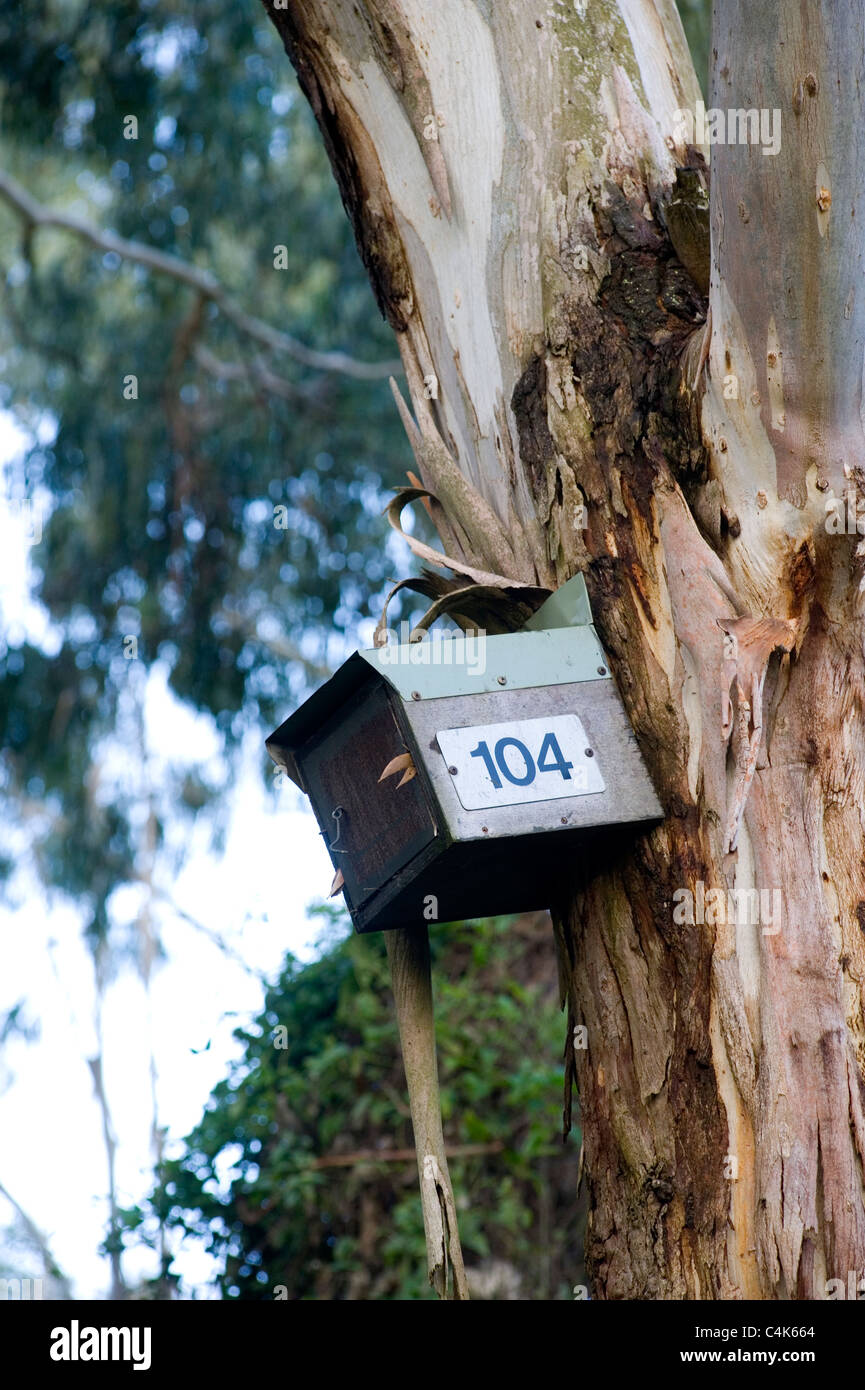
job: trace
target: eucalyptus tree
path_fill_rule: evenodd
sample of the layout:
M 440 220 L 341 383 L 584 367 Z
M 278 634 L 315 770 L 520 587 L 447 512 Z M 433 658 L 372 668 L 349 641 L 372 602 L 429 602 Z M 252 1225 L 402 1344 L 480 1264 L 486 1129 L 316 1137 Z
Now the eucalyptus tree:
M 590 1209 L 586 1256 L 599 1298 L 816 1298 L 865 1262 L 865 1019 L 865 916 L 862 566 L 856 505 L 862 483 L 864 143 L 857 119 L 865 44 L 865 6 L 857 2 L 763 6 L 717 0 L 713 22 L 710 98 L 704 106 L 674 0 L 499 0 L 265 0 L 316 117 L 378 301 L 399 347 L 411 401 L 400 406 L 446 561 L 439 591 L 461 587 L 464 612 L 476 583 L 518 597 L 585 573 L 598 630 L 666 811 L 663 822 L 591 864 L 574 862 L 570 889 L 554 912 L 570 1038 L 582 1024 L 588 1046 L 567 1052 L 582 1107 Z

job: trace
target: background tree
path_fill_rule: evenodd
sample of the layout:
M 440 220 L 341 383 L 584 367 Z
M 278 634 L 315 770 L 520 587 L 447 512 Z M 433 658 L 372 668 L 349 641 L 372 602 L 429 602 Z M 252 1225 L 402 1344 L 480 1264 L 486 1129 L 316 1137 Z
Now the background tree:
M 170 6 L 76 5 L 25 16 L 18 5 L 0 5 L 0 161 L 1 407 L 25 434 L 25 454 L 7 470 L 3 501 L 32 522 L 33 593 L 46 618 L 41 640 L 7 611 L 0 633 L 0 727 L 4 828 L 0 871 L 7 876 L 27 862 L 46 893 L 60 893 L 81 909 L 101 998 L 130 960 L 147 985 L 162 956 L 161 926 L 172 915 L 171 885 L 189 851 L 191 821 L 209 822 L 217 848 L 226 825 L 242 739 L 255 730 L 264 774 L 263 738 L 290 704 L 341 657 L 385 581 L 405 563 L 386 540 L 384 475 L 398 475 L 410 458 L 392 414 L 386 376 L 394 352 L 377 317 L 311 121 L 267 19 L 256 7 L 200 4 L 180 15 Z M 224 756 L 204 763 L 189 757 L 157 772 L 143 746 L 150 673 L 163 676 L 176 697 L 213 720 Z M 112 1127 L 100 1045 L 90 1061 L 113 1173 Z M 142 889 L 142 906 L 130 928 L 114 905 L 124 884 Z M 109 1235 L 115 1293 L 123 1284 L 116 1238 Z M 109 1202 L 116 1225 L 118 1201 L 111 1176 Z
M 264 1013 L 239 1034 L 245 1054 L 215 1091 L 181 1157 L 164 1165 L 151 1201 L 125 1214 L 128 1241 L 170 1239 L 193 1235 L 218 1257 L 222 1295 L 230 1299 L 435 1299 L 424 1277 L 424 1239 L 411 1126 L 385 952 L 381 937 L 349 935 L 303 969 L 291 957 L 265 1001 Z M 573 1299 L 575 1284 L 586 1288 L 581 1255 L 582 1210 L 575 1200 L 576 1148 L 561 1142 L 560 1098 L 562 1077 L 559 1013 L 546 913 L 522 918 L 475 922 L 434 934 L 432 943 L 447 1154 L 459 1195 L 461 1234 L 472 1298 L 536 1300 Z M 161 1295 L 172 1276 L 170 1259 L 154 1290 Z
M 141 663 L 164 662 L 174 692 L 212 716 L 230 744 L 253 718 L 267 725 L 330 661 L 324 628 L 349 634 L 390 571 L 375 503 L 384 498 L 381 471 L 398 472 L 399 443 L 388 403 L 385 335 L 374 322 L 350 237 L 338 219 L 304 109 L 273 67 L 278 54 L 269 26 L 253 12 L 201 4 L 183 15 L 154 3 L 144 17 L 125 6 L 69 9 L 63 34 L 54 13 L 26 18 L 17 6 L 4 7 L 0 32 L 6 171 L 0 189 L 3 211 L 5 380 L 2 402 L 33 435 L 20 475 L 9 479 L 11 500 L 42 500 L 45 533 L 33 553 L 41 575 L 36 592 L 61 636 L 60 650 L 47 655 L 17 641 L 6 654 L 3 741 L 10 774 L 61 800 L 65 829 L 41 842 L 43 875 L 91 901 L 94 934 L 104 930 L 107 899 L 127 860 L 129 828 L 121 798 L 82 814 L 91 749 L 114 723 L 131 674 L 122 639 L 134 636 Z M 201 808 L 209 790 L 193 781 L 179 787 L 191 809 Z M 344 349 L 358 339 L 380 365 L 358 362 Z M 84 228 L 119 243 L 121 254 L 94 243 Z M 236 296 L 244 312 L 233 317 L 220 306 Z
M 381 309 L 398 340 L 414 414 L 402 413 L 444 549 L 460 582 L 480 568 L 507 586 L 553 586 L 584 570 L 598 627 L 667 812 L 663 824 L 593 866 L 573 865 L 573 889 L 555 914 L 569 1022 L 588 1026 L 589 1051 L 571 1056 L 583 1107 L 590 1204 L 588 1262 L 598 1296 L 655 1298 L 812 1297 L 865 1263 L 865 1100 L 862 617 L 856 536 L 827 530 L 826 502 L 861 484 L 864 301 L 856 282 L 862 251 L 863 143 L 852 124 L 865 39 L 862 4 L 757 10 L 736 0 L 717 0 L 713 24 L 712 105 L 780 112 L 781 148 L 773 157 L 749 140 L 711 146 L 711 263 L 707 252 L 704 153 L 687 142 L 678 112 L 695 111 L 700 91 L 672 0 L 622 0 L 608 4 L 421 4 L 416 0 L 265 0 L 317 119 Z M 676 893 L 696 888 L 783 891 L 783 924 L 679 921 Z M 577 506 L 588 507 L 588 528 L 574 529 Z

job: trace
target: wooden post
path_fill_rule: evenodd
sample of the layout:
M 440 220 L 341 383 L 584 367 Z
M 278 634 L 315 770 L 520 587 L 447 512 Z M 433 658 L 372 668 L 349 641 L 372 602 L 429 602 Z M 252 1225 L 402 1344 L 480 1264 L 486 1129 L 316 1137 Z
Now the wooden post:
M 388 931 L 385 936 L 410 1103 L 420 1183 L 430 1283 L 442 1299 L 465 1300 L 469 1298 L 458 1231 L 457 1216 L 444 1146 L 437 1070 L 428 929 L 424 924 Z

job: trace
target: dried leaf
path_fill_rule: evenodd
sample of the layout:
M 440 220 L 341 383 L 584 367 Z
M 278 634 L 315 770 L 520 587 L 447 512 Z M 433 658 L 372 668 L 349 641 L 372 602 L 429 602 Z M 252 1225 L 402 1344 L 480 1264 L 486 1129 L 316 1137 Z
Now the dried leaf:
M 472 551 L 467 537 L 454 516 L 450 517 L 437 497 L 431 495 L 423 500 L 423 504 L 437 533 L 446 553 L 457 555 L 466 562 L 475 563 L 477 558 Z M 426 476 L 422 469 L 420 477 L 410 471 L 406 471 L 411 485 L 421 489 L 431 486 L 431 475 Z M 419 448 L 420 435 L 406 409 L 411 427 L 417 437 L 417 447 L 413 446 L 416 458 L 421 459 Z
M 412 471 L 407 470 L 406 474 L 412 487 L 419 489 L 423 489 L 423 483 Z M 433 506 L 430 498 L 424 498 L 423 503 L 424 507 L 434 525 Z
M 488 636 L 520 631 L 552 591 L 544 587 L 494 587 L 467 583 L 461 578 L 450 578 L 425 569 L 419 577 L 411 577 L 395 584 L 386 596 L 382 612 L 373 637 L 373 645 L 378 648 L 387 643 L 387 615 L 390 602 L 397 593 L 404 589 L 419 593 L 432 601 L 431 607 L 412 630 L 419 635 L 426 631 L 437 618 L 447 615 L 465 631 L 484 631 Z
M 379 783 L 399 771 L 407 772 L 411 769 L 411 775 L 414 775 L 414 766 L 412 756 L 410 752 L 406 752 L 391 759 L 382 772 L 378 780 Z
M 381 647 L 387 643 L 387 613 L 390 602 L 397 593 L 404 589 L 419 593 L 431 600 L 436 600 L 451 589 L 458 582 L 425 570 L 421 577 L 411 577 L 395 583 L 385 598 L 381 616 L 374 632 L 373 641 L 374 647 Z
M 344 882 L 345 882 L 342 870 L 337 870 L 329 891 L 328 897 L 334 897 L 344 886 Z
M 397 784 L 397 788 L 401 787 L 402 785 L 411 780 L 417 775 L 417 770 L 413 763 L 407 768 L 403 776 Z
M 504 588 L 472 584 L 455 586 L 435 601 L 414 628 L 413 633 L 425 632 L 438 617 L 447 614 L 466 628 L 476 628 L 491 634 L 519 631 L 549 595 L 551 590 L 539 587 Z

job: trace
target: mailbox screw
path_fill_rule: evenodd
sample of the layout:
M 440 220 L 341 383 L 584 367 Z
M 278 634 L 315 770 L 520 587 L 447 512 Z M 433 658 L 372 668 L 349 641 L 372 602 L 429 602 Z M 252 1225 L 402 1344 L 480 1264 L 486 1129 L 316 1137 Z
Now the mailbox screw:
M 606 668 L 604 666 L 600 666 L 596 669 L 599 675 L 603 676 L 607 674 Z
M 594 756 L 593 750 L 590 748 L 588 748 L 584 750 L 585 752 L 585 756 L 590 758 Z
M 448 772 L 452 775 L 456 775 L 458 771 L 457 766 L 448 766 Z
M 566 823 L 567 825 L 567 818 L 568 817 L 565 816 L 561 817 L 561 824 L 565 825 Z
M 419 691 L 411 691 L 411 698 L 414 700 L 421 700 L 421 695 Z
M 498 684 L 503 685 L 507 684 L 507 678 L 504 676 L 499 676 L 496 678 Z
M 486 826 L 482 826 L 482 833 L 488 833 L 488 827 Z

